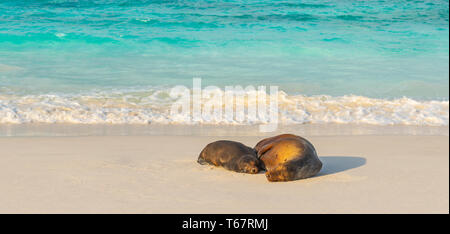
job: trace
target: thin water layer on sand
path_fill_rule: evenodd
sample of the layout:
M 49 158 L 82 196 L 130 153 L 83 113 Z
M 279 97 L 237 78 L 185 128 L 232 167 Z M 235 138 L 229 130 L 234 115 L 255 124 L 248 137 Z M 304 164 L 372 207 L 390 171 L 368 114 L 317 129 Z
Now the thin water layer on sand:
M 382 126 L 363 124 L 316 124 L 294 125 L 281 125 L 273 132 L 264 133 L 259 131 L 259 126 L 255 125 L 229 126 L 205 125 L 167 125 L 153 124 L 149 125 L 121 124 L 114 125 L 108 124 L 97 124 L 91 125 L 79 124 L 0 124 L 0 137 L 44 137 L 53 136 L 258 136 L 262 137 L 285 133 L 291 133 L 306 136 L 342 136 L 365 135 L 405 135 L 428 136 L 449 136 L 449 126 L 422 126 L 392 125 Z

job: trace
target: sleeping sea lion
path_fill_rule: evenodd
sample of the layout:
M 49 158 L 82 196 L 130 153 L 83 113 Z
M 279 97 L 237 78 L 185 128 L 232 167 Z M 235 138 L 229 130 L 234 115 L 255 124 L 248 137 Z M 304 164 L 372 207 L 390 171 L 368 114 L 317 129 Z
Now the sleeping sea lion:
M 266 138 L 258 142 L 254 148 L 257 152 L 265 145 L 271 142 L 284 138 L 301 138 L 301 137 L 296 135 L 290 134 L 283 134 L 272 137 Z
M 241 143 L 232 141 L 221 140 L 209 144 L 202 150 L 198 158 L 197 162 L 200 164 L 211 164 L 216 166 L 220 166 L 233 171 L 244 173 L 257 174 L 260 170 L 260 166 L 261 164 L 256 155 L 256 151 L 252 148 L 248 147 Z
M 313 145 L 308 141 L 300 136 L 289 134 L 285 134 L 265 139 L 257 143 L 254 148 L 257 152 L 257 154 L 267 172 L 266 173 L 266 178 L 270 181 L 289 181 L 307 178 L 316 175 L 322 167 L 322 163 L 319 159 Z

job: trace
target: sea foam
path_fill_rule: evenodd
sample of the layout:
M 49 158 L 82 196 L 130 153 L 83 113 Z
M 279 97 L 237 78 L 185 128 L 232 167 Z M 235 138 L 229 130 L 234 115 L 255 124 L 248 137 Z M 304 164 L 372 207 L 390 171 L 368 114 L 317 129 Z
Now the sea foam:
M 248 124 L 259 124 L 265 122 L 257 118 L 249 120 L 248 109 L 256 104 L 248 99 L 244 102 L 245 108 L 239 114 L 234 107 L 234 115 L 241 115 L 245 116 L 245 121 L 238 121 L 232 118 L 206 118 L 193 122 L 191 116 L 171 114 L 171 107 L 178 99 L 170 97 L 170 89 L 156 89 L 148 91 L 134 91 L 100 92 L 89 94 L 30 95 L 0 94 L 0 123 L 4 124 L 39 123 L 109 124 L 210 124 L 225 125 Z M 449 126 L 449 101 L 420 101 L 409 98 L 387 99 L 379 99 L 353 95 L 335 97 L 322 95 L 318 96 L 289 95 L 283 92 L 278 92 L 278 120 L 281 125 L 298 124 L 331 123 L 343 123 L 385 125 Z M 220 102 L 225 100 L 205 98 L 201 99 L 202 105 Z

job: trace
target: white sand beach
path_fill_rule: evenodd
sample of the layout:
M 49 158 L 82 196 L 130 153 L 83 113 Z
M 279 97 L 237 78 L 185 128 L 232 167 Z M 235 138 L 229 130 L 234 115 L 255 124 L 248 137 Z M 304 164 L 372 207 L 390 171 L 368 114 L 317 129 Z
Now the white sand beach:
M 263 174 L 254 175 L 237 173 L 209 166 L 200 166 L 196 161 L 198 154 L 207 143 L 221 139 L 240 141 L 252 147 L 262 138 L 253 136 L 100 136 L 58 137 L 0 137 L 0 213 L 449 213 L 449 136 L 377 136 L 373 135 L 345 136 L 306 136 L 315 146 L 324 165 L 323 169 L 316 177 L 298 181 L 275 183 L 268 182 Z
M 0 213 L 120 213 L 195 214 L 365 213 L 449 213 L 449 1 L 379 1 L 337 1 L 321 0 L 245 1 L 239 0 L 211 1 L 99 0 L 91 1 L 59 0 L 0 1 Z M 251 147 L 264 138 L 287 133 L 301 135 L 313 144 L 323 165 L 322 170 L 312 178 L 286 182 L 269 182 L 263 172 L 254 175 L 234 172 L 221 168 L 197 163 L 198 155 L 206 145 L 217 140 L 239 141 Z M 297 143 L 290 141 L 274 151 L 275 162 L 291 160 L 301 152 Z M 310 164 L 312 160 L 298 160 L 299 165 Z M 286 171 L 293 172 L 291 163 Z

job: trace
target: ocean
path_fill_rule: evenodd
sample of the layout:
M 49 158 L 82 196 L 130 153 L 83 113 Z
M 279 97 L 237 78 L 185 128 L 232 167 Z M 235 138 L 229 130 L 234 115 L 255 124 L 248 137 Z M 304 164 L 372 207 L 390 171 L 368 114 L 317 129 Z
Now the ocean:
M 347 0 L 286 1 L 250 0 L 209 1 L 119 0 L 0 0 L 0 124 L 47 123 L 110 124 L 191 124 L 190 120 L 170 115 L 170 107 L 176 100 L 169 95 L 172 87 L 177 85 L 192 86 L 193 77 L 201 77 L 203 86 L 277 86 L 279 90 L 279 111 L 281 124 L 346 123 L 386 125 L 449 126 L 449 0 L 424 1 L 392 0 L 355 1 Z M 205 124 L 236 124 L 236 121 L 203 120 Z

